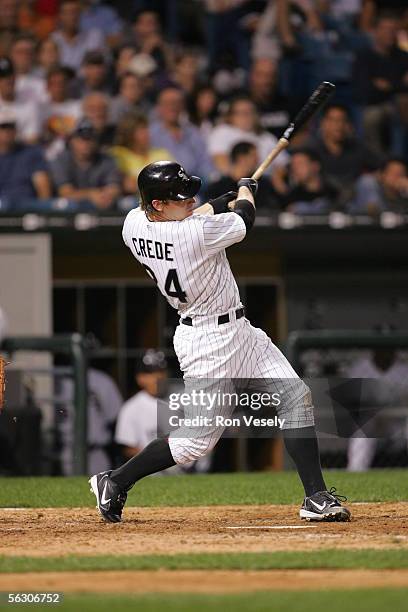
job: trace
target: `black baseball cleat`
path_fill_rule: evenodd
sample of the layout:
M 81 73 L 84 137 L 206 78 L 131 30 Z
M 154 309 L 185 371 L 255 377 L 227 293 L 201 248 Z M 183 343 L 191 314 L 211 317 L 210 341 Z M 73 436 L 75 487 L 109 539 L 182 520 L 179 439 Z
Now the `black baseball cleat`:
M 351 515 L 349 510 L 340 503 L 340 501 L 347 501 L 347 497 L 336 495 L 336 490 L 333 486 L 329 491 L 321 491 L 317 492 L 311 496 L 304 499 L 300 512 L 300 518 L 310 521 L 324 521 L 343 522 L 350 521 Z
M 92 476 L 88 481 L 91 486 L 90 491 L 95 494 L 97 502 L 97 508 L 100 514 L 105 521 L 113 523 L 121 522 L 122 518 L 122 511 L 127 498 L 127 492 L 123 490 L 109 478 L 111 471 L 105 471 Z

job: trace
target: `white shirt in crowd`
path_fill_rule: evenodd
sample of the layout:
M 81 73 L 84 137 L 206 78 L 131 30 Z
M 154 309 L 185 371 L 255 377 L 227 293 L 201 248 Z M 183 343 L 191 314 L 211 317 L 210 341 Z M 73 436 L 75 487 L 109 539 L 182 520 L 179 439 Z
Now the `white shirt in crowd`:
M 7 102 L 0 99 L 0 109 L 8 111 L 16 117 L 17 125 L 17 135 L 20 140 L 28 142 L 35 140 L 40 136 L 40 118 L 38 105 L 34 102 L 27 101 L 25 102 L 17 100 L 13 102 Z
M 157 398 L 142 390 L 126 401 L 120 411 L 116 425 L 115 440 L 118 444 L 130 447 L 136 448 L 140 451 L 152 441 L 157 438 Z

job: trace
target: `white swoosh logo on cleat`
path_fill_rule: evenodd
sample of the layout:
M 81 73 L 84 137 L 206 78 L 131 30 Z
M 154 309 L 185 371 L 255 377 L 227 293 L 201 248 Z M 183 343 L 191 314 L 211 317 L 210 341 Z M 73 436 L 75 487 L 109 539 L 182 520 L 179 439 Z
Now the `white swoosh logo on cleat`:
M 323 503 L 323 505 L 320 505 L 312 500 L 309 500 L 317 509 L 321 511 L 326 507 L 326 503 Z
M 101 504 L 108 504 L 106 503 L 110 502 L 111 498 L 107 499 L 106 498 L 105 496 L 108 483 L 106 482 L 102 495 L 101 500 Z

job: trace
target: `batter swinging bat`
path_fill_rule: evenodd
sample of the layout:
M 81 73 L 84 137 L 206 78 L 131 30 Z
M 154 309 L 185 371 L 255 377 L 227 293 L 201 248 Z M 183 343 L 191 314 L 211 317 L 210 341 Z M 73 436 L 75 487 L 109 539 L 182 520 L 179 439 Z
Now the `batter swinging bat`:
M 325 81 L 320 84 L 296 116 L 294 120 L 290 123 L 274 148 L 259 166 L 252 176 L 253 179 L 258 180 L 262 175 L 271 163 L 280 153 L 284 149 L 289 145 L 290 140 L 297 131 L 316 113 L 321 109 L 335 90 L 335 85 Z

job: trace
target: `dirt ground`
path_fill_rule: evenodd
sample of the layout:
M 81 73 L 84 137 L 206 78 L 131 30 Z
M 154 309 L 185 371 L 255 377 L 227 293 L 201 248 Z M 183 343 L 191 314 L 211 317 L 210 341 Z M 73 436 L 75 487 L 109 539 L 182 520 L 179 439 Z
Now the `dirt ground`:
M 299 520 L 297 506 L 239 506 L 127 508 L 121 524 L 105 524 L 95 510 L 58 508 L 34 509 L 0 508 L 0 555 L 44 556 L 85 555 L 157 554 L 235 552 L 262 552 L 288 550 L 315 550 L 331 548 L 357 549 L 362 548 L 385 548 L 408 549 L 408 503 L 368 503 L 351 505 L 352 517 L 351 523 L 310 523 Z M 158 572 L 61 572 L 34 574 L 3 574 L 0 578 L 0 590 L 45 589 L 67 591 L 119 591 L 124 592 L 173 591 L 208 592 L 287 588 L 302 589 L 314 584 L 316 588 L 388 586 L 408 586 L 408 570 L 304 570 L 247 572 L 233 571 L 167 571 Z

